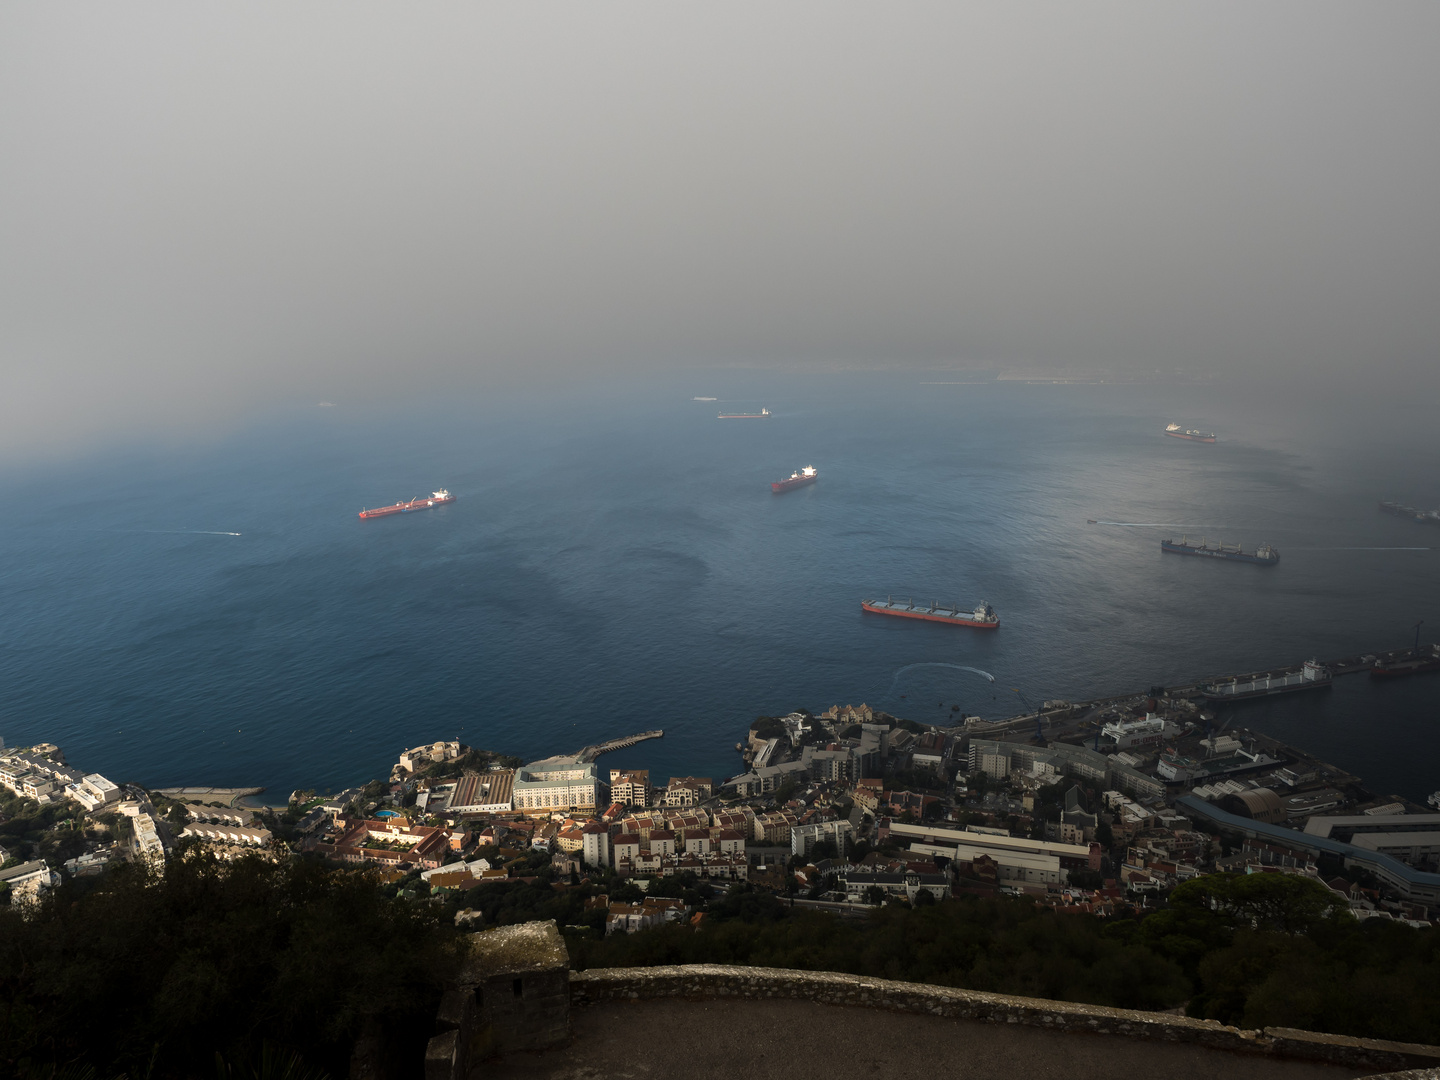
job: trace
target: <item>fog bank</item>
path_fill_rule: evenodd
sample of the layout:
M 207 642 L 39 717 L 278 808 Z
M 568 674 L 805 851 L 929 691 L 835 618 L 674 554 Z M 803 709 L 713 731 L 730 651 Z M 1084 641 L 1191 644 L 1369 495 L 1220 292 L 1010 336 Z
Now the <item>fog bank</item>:
M 819 2 L 701 8 L 619 3 L 587 8 L 127 4 L 117 8 L 15 3 L 0 11 L 0 449 L 9 462 L 143 437 L 185 438 L 230 426 L 275 403 L 444 393 L 696 366 L 1023 370 L 1310 380 L 1321 393 L 1367 386 L 1384 398 L 1439 369 L 1440 143 L 1433 114 L 1440 97 L 1440 9 L 1432 4 L 983 5 L 914 3 L 900 8 Z

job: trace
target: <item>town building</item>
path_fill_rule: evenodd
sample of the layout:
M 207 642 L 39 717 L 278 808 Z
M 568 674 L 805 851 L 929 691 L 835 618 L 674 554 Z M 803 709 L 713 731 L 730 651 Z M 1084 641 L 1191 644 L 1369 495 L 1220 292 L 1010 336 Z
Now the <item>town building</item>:
M 546 813 L 556 811 L 596 811 L 602 804 L 601 783 L 594 762 L 583 762 L 575 757 L 556 757 L 532 763 L 515 771 L 513 789 L 514 810 L 526 813 Z
M 1168 789 L 1164 781 L 1116 760 L 1114 755 L 1106 755 L 1084 747 L 1057 742 L 1044 747 L 1027 744 L 972 738 L 969 747 L 968 768 L 971 773 L 981 772 L 996 779 L 1002 779 L 1013 773 L 1030 773 L 1037 764 L 1050 767 L 1056 775 L 1074 776 L 1091 783 L 1118 789 L 1140 798 L 1163 797 Z
M 206 842 L 207 846 L 255 847 L 266 847 L 270 842 L 273 835 L 267 829 L 250 826 L 237 826 L 192 822 L 184 827 L 181 837 L 194 837 Z
M 951 896 L 951 888 L 948 875 L 940 872 L 923 873 L 915 870 L 888 870 L 869 867 L 854 867 L 846 866 L 837 873 L 837 889 L 845 893 L 847 901 L 853 903 L 870 903 L 872 889 L 878 888 L 886 897 L 903 898 L 912 902 L 920 891 L 929 892 L 937 901 Z
M 702 856 L 710 854 L 715 846 L 708 830 L 694 829 L 681 831 L 677 836 L 677 850 L 682 850 L 685 854 Z
M 33 860 L 0 871 L 0 883 L 9 887 L 12 905 L 23 909 L 37 902 L 43 892 L 59 884 L 59 876 L 53 872 L 43 860 Z
M 223 860 L 232 860 L 266 850 L 270 847 L 272 838 L 268 829 L 251 826 L 237 826 L 192 822 L 185 827 L 181 834 L 182 838 L 195 838 L 207 852 Z
M 1306 825 L 1305 834 L 1337 840 L 1365 850 L 1386 854 L 1410 865 L 1425 869 L 1435 869 L 1440 859 L 1440 814 L 1400 814 L 1374 815 L 1365 814 L 1350 816 L 1311 816 Z
M 827 720 L 842 726 L 857 724 L 868 724 L 872 722 L 874 717 L 874 711 L 867 705 L 863 703 L 859 706 L 847 705 L 843 707 L 837 705 L 833 706 L 820 716 L 820 720 Z
M 758 842 L 776 845 L 789 845 L 791 841 L 791 830 L 798 822 L 797 815 L 788 811 L 775 811 L 762 815 L 757 815 L 754 821 L 754 839 Z
M 634 808 L 645 808 L 651 804 L 649 774 L 648 770 L 625 770 L 611 769 L 610 774 L 610 798 L 615 802 Z
M 582 828 L 582 857 L 586 865 L 604 868 L 611 866 L 610 836 L 608 827 L 600 821 L 591 821 Z
M 683 777 L 685 778 L 671 778 L 660 800 L 661 805 L 668 807 L 693 807 L 711 798 L 713 793 L 713 781 L 709 778 Z
M 506 813 L 512 811 L 515 770 L 510 769 L 492 769 L 482 773 L 465 773 L 456 783 L 445 810 L 450 814 Z
M 84 776 L 79 783 L 70 784 L 65 789 L 66 796 L 80 805 L 88 812 L 100 811 L 111 804 L 120 801 L 119 787 L 100 774 L 96 773 Z
M 1082 845 L 1032 839 L 964 829 L 952 829 L 892 822 L 888 831 L 892 839 L 910 840 L 910 851 L 948 859 L 957 864 L 970 864 L 983 854 L 997 865 L 1000 881 L 1035 885 L 1066 884 L 1071 870 L 1100 870 L 1102 852 L 1098 844 Z
M 433 763 L 440 763 L 458 758 L 460 754 L 460 743 L 456 741 L 438 741 L 430 744 L 421 745 L 402 752 L 398 762 L 398 769 L 412 774 L 422 765 Z
M 1405 900 L 1426 904 L 1440 903 L 1440 874 L 1415 868 L 1386 853 L 1339 841 L 1327 836 L 1321 836 L 1232 814 L 1193 795 L 1186 795 L 1176 799 L 1176 807 L 1194 818 L 1202 818 L 1223 829 L 1300 856 L 1332 855 L 1340 858 L 1345 866 L 1360 866 Z
M 612 856 L 617 866 L 623 862 L 631 862 L 642 852 L 642 840 L 637 834 L 622 834 L 614 837 L 611 843 Z
M 138 857 L 157 869 L 163 866 L 166 854 L 166 847 L 162 838 L 159 824 L 153 815 L 146 809 L 142 808 L 134 815 L 133 838 L 132 842 Z M 147 802 L 144 807 L 150 807 Z
M 369 864 L 401 869 L 427 869 L 442 866 L 452 849 L 459 850 L 469 838 L 469 834 L 436 827 L 412 825 L 407 818 L 371 819 L 340 817 L 336 823 L 336 833 L 315 842 L 312 847 L 317 853 L 342 862 Z
M 829 840 L 835 843 L 837 855 L 842 857 L 846 854 L 847 846 L 853 839 L 854 829 L 847 820 L 833 820 L 819 823 L 793 826 L 791 830 L 791 853 L 809 860 L 816 843 L 822 840 Z

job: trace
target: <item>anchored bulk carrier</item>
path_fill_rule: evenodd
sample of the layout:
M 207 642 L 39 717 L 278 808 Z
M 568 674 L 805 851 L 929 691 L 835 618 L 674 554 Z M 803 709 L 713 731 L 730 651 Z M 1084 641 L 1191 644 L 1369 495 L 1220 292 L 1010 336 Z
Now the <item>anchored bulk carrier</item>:
M 1424 524 L 1440 524 L 1440 510 L 1425 510 L 1408 505 L 1387 501 L 1381 501 L 1378 508 L 1384 512 L 1411 519 Z
M 728 414 L 722 413 L 718 414 L 718 419 L 754 419 L 769 418 L 771 414 L 765 407 L 758 413 L 736 413 Z
M 1277 565 L 1280 558 L 1279 552 L 1268 544 L 1263 544 L 1253 553 L 1243 551 L 1239 545 L 1227 545 L 1222 542 L 1212 547 L 1203 537 L 1199 542 L 1191 542 L 1183 535 L 1179 540 L 1173 539 L 1161 540 L 1162 551 L 1174 553 L 1200 556 L 1272 566 Z
M 1171 423 L 1166 426 L 1164 434 L 1171 437 L 1191 441 L 1197 441 L 1205 443 L 1216 443 L 1216 436 L 1214 432 L 1206 433 L 1196 430 L 1190 430 L 1182 429 L 1179 424 Z
M 1333 676 L 1329 669 L 1314 659 L 1305 662 L 1300 671 L 1284 675 L 1263 675 L 1241 680 L 1233 679 L 1202 685 L 1199 689 L 1206 699 L 1212 701 L 1237 701 L 1307 690 L 1328 688 L 1332 684 Z
M 358 513 L 361 519 L 375 518 L 433 508 L 456 500 L 445 488 L 432 492 L 431 497 L 414 499 L 408 502 L 398 502 L 390 506 L 373 509 L 363 509 Z
M 868 612 L 980 628 L 997 628 L 999 624 L 998 615 L 987 602 L 982 601 L 969 611 L 961 609 L 958 604 L 949 607 L 941 606 L 933 600 L 930 606 L 916 605 L 911 600 L 895 601 L 889 597 L 884 600 L 862 600 L 862 609 Z
M 813 483 L 818 479 L 818 471 L 812 466 L 806 466 L 801 469 L 792 473 L 788 478 L 771 483 L 772 493 L 780 493 Z

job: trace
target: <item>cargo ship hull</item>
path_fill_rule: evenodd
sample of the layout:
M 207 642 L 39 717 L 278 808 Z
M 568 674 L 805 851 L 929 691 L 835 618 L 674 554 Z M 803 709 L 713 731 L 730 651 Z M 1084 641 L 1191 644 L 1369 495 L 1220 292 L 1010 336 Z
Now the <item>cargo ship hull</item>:
M 1332 685 L 1333 675 L 1328 668 L 1312 660 L 1305 663 L 1299 672 L 1278 676 L 1268 675 L 1201 686 L 1201 693 L 1208 700 L 1214 702 L 1241 701 L 1309 690 L 1327 689 Z
M 444 489 L 433 493 L 429 498 L 421 498 L 373 509 L 362 509 L 359 513 L 360 519 L 371 519 L 429 509 L 455 501 L 455 497 Z
M 908 601 L 901 602 L 888 600 L 862 600 L 862 609 L 870 613 L 923 620 L 976 628 L 991 629 L 998 628 L 999 618 L 987 604 L 983 604 L 971 611 L 933 604 L 928 607 L 918 606 Z
M 1166 540 L 1161 541 L 1162 551 L 1172 553 L 1235 561 L 1267 566 L 1273 566 L 1279 563 L 1279 552 L 1265 545 L 1254 553 L 1247 553 L 1240 550 L 1226 548 L 1223 544 L 1218 547 L 1211 547 L 1202 542 L 1198 545 L 1187 542 L 1182 537 L 1182 541 Z
M 1308 681 L 1298 681 L 1286 683 L 1279 679 L 1273 680 L 1270 685 L 1258 686 L 1253 689 L 1230 692 L 1217 691 L 1204 687 L 1201 692 L 1207 701 L 1218 702 L 1243 701 L 1289 693 L 1330 688 L 1333 680 L 1327 677 L 1322 680 Z
M 1428 511 L 1404 504 L 1382 501 L 1378 506 L 1383 512 L 1407 518 L 1420 523 L 1433 525 L 1440 524 L 1440 510 L 1432 510 Z
M 818 480 L 818 471 L 809 465 L 793 474 L 788 478 L 771 483 L 772 492 L 777 494 L 814 483 Z
M 818 476 L 813 476 L 794 479 L 789 479 L 781 481 L 771 482 L 772 493 L 782 493 L 800 487 L 815 483 L 818 479 Z
M 1164 430 L 1164 435 L 1188 441 L 1196 441 L 1204 443 L 1215 443 L 1216 435 L 1212 432 L 1208 433 L 1192 429 L 1182 429 L 1178 423 L 1170 423 Z
M 1432 655 L 1416 654 L 1398 659 L 1377 661 L 1370 669 L 1370 676 L 1374 679 L 1385 679 L 1396 678 L 1440 670 L 1440 654 L 1432 651 Z

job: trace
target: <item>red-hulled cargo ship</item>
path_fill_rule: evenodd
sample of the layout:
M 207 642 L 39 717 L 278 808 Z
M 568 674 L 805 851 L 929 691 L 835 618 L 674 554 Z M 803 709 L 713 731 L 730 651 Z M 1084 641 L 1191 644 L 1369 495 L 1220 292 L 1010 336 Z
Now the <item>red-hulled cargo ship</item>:
M 971 627 L 993 629 L 999 626 L 998 615 L 987 602 L 982 601 L 969 611 L 961 610 L 957 604 L 951 607 L 941 606 L 934 602 L 928 607 L 915 604 L 911 601 L 894 601 L 889 597 L 885 600 L 862 600 L 862 610 L 873 613 L 926 620 Z
M 455 501 L 455 497 L 443 488 L 432 493 L 431 497 L 414 499 L 408 502 L 401 502 L 385 507 L 373 509 L 363 509 L 358 513 L 361 519 L 375 518 L 414 511 L 430 509 L 443 504 Z
M 812 466 L 806 466 L 791 474 L 788 478 L 771 483 L 772 493 L 781 493 L 795 488 L 813 483 L 818 479 L 818 471 Z

